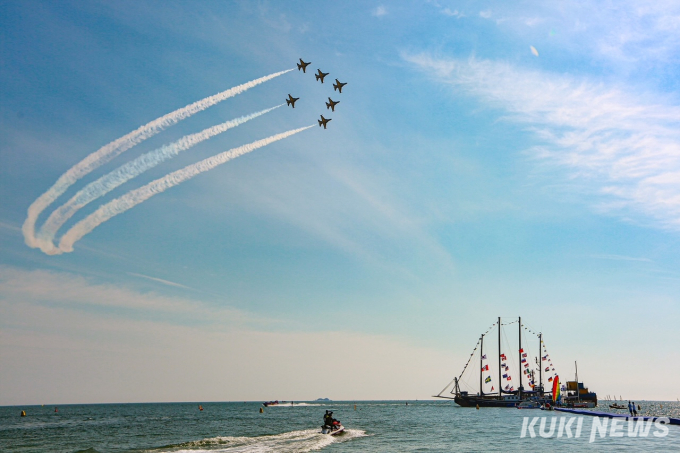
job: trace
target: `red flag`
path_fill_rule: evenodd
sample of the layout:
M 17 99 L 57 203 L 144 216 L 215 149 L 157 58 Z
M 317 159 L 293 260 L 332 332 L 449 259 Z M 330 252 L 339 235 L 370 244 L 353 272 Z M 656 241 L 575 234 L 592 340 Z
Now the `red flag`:
M 494 391 L 494 387 L 492 385 L 491 391 Z
M 521 353 L 525 352 L 524 351 L 522 347 L 519 351 Z

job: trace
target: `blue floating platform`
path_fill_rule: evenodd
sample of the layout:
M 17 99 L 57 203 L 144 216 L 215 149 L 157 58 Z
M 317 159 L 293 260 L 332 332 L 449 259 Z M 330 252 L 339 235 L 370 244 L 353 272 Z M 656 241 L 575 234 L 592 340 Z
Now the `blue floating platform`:
M 680 419 L 676 418 L 663 417 L 651 416 L 640 416 L 634 417 L 624 414 L 609 413 L 603 412 L 576 409 L 558 408 L 554 408 L 555 411 L 565 412 L 580 415 L 584 415 L 600 417 L 611 418 L 620 418 L 635 421 L 641 420 L 644 421 L 655 421 L 660 419 L 665 418 L 669 420 L 668 424 L 675 425 L 680 425 Z

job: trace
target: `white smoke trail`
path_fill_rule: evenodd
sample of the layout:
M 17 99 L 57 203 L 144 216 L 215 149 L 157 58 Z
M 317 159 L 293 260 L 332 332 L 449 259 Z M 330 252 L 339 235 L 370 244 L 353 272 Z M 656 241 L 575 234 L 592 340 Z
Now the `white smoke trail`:
M 40 247 L 35 235 L 35 224 L 41 212 L 51 204 L 73 184 L 88 173 L 111 160 L 120 154 L 146 139 L 160 132 L 164 129 L 196 113 L 206 109 L 226 99 L 239 94 L 253 87 L 293 70 L 289 69 L 265 76 L 195 102 L 165 115 L 106 145 L 88 156 L 65 172 L 50 189 L 39 197 L 29 206 L 27 216 L 22 228 L 26 244 L 33 248 Z
M 284 104 L 277 106 L 235 119 L 206 129 L 197 133 L 185 136 L 175 142 L 142 155 L 87 185 L 73 196 L 70 200 L 52 212 L 38 233 L 36 240 L 43 252 L 49 253 L 55 249 L 53 240 L 60 227 L 80 209 L 92 201 L 102 196 L 131 179 L 203 141 L 280 107 Z
M 237 157 L 315 126 L 311 125 L 306 127 L 292 130 L 244 145 L 205 159 L 164 176 L 107 203 L 99 207 L 96 211 L 77 223 L 62 236 L 59 246 L 48 254 L 57 254 L 73 251 L 73 244 L 98 226 L 113 217 L 126 211 L 150 198 L 199 174 L 210 170 Z

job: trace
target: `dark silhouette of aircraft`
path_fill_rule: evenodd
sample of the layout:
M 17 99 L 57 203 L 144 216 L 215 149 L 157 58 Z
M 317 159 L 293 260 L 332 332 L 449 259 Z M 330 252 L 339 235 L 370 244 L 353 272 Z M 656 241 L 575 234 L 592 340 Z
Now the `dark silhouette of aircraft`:
M 325 119 L 322 114 L 320 117 L 322 119 L 318 120 L 319 126 L 320 128 L 323 124 L 324 129 L 326 129 L 326 126 L 328 122 L 332 120 L 331 118 Z
M 341 102 L 339 101 L 333 101 L 330 97 L 328 98 L 329 102 L 326 102 L 327 109 L 331 109 L 334 113 L 334 106 Z
M 288 95 L 288 99 L 286 99 L 286 101 L 287 105 L 292 106 L 293 109 L 294 107 L 295 102 L 300 98 L 293 98 L 289 93 Z
M 328 75 L 330 73 L 322 73 L 320 69 L 318 69 L 318 73 L 316 75 L 315 73 L 316 80 L 320 80 L 322 84 L 324 81 L 324 77 Z
M 306 73 L 306 67 L 312 62 L 309 62 L 305 63 L 301 58 L 299 59 L 300 63 L 297 63 L 297 66 L 298 70 L 302 69 L 303 73 Z
M 333 86 L 334 90 L 338 90 L 341 94 L 342 91 L 342 87 L 346 85 L 348 83 L 342 83 L 337 79 L 335 79 L 336 84 L 333 84 Z

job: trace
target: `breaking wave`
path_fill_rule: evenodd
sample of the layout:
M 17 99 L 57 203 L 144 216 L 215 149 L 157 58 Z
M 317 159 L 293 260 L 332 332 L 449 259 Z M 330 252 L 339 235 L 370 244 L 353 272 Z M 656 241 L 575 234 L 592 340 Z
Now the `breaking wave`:
M 346 430 L 343 434 L 336 436 L 322 435 L 318 429 L 308 429 L 310 430 L 293 431 L 275 435 L 248 437 L 221 437 L 209 438 L 177 445 L 173 447 L 166 447 L 158 451 L 175 453 L 218 452 L 263 452 L 280 452 L 301 453 L 320 450 L 334 443 L 345 442 L 357 438 L 367 436 L 364 430 Z

